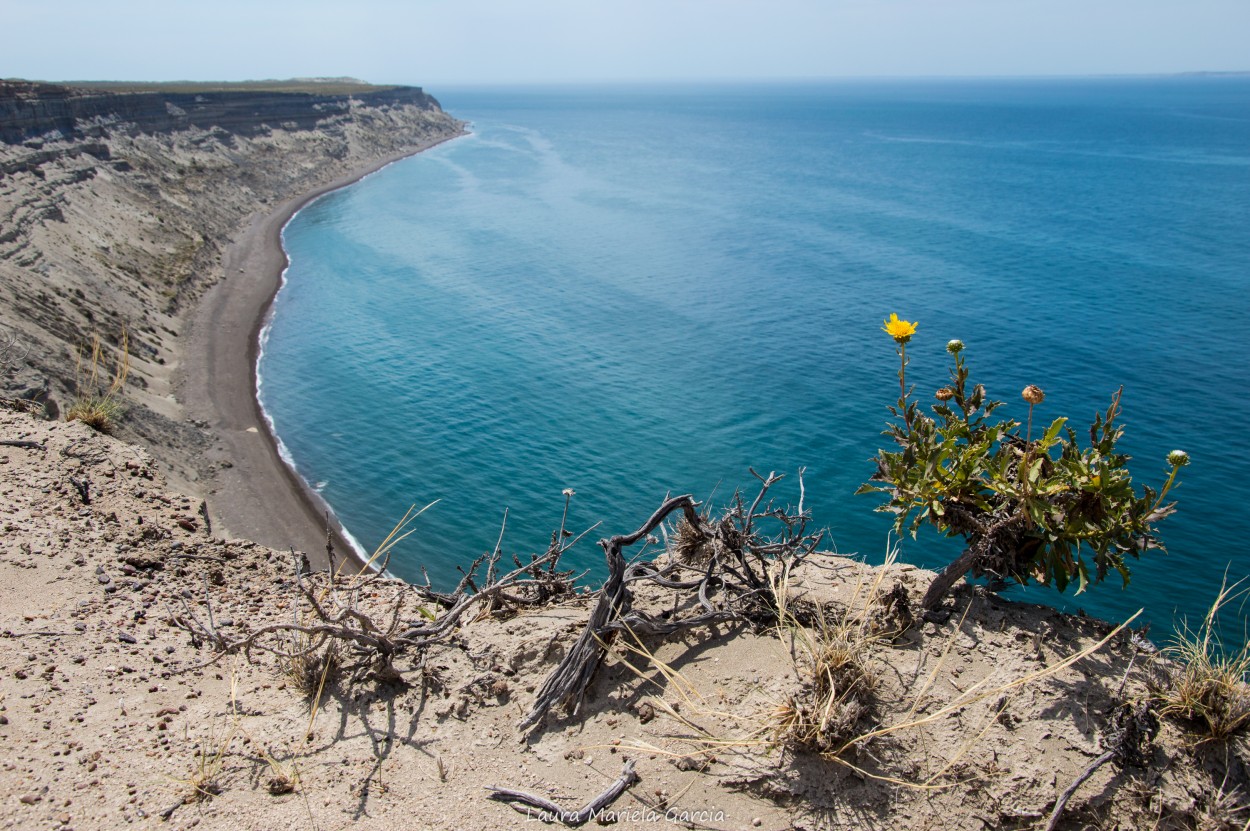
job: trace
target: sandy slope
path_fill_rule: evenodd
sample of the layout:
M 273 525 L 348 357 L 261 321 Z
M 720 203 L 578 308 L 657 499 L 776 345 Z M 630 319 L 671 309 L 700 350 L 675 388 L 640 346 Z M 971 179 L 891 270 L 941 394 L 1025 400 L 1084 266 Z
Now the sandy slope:
M 527 740 L 515 728 L 537 686 L 585 625 L 587 598 L 509 616 L 467 619 L 415 667 L 412 654 L 398 661 L 404 684 L 365 679 L 333 686 L 314 712 L 266 653 L 222 658 L 173 622 L 194 612 L 206 620 L 209 597 L 218 631 L 239 634 L 292 618 L 295 594 L 290 554 L 208 534 L 196 500 L 171 493 L 148 452 L 84 428 L 2 412 L 0 439 L 38 441 L 44 449 L 0 447 L 0 739 L 0 819 L 8 828 L 503 828 L 527 819 L 486 796 L 486 784 L 524 788 L 576 808 L 606 787 L 632 758 L 642 779 L 611 806 L 623 827 L 968 829 L 1037 827 L 1061 790 L 1101 751 L 1113 699 L 1134 650 L 1123 633 L 1092 657 L 1052 675 L 1008 689 L 1005 685 L 1045 670 L 1108 634 L 1110 626 L 963 590 L 949 622 L 912 628 L 899 642 L 874 645 L 869 660 L 878 684 L 856 732 L 939 715 L 927 724 L 891 731 L 833 761 L 778 745 L 767 731 L 779 706 L 802 688 L 786 645 L 774 631 L 725 626 L 647 642 L 663 666 L 617 646 L 579 717 L 553 719 Z M 1101 769 L 1076 795 L 1063 828 L 1192 828 L 1223 792 L 1232 808 L 1246 804 L 1245 740 L 1197 754 L 1184 750 L 1178 725 L 1166 723 L 1144 771 Z M 809 566 L 798 592 L 843 608 L 874 571 L 829 554 Z M 421 621 L 420 602 L 403 584 L 383 581 L 372 586 L 365 609 L 388 609 L 402 599 L 401 617 Z M 902 582 L 915 598 L 932 575 L 904 565 L 882 575 L 882 589 Z M 210 799 L 192 800 L 189 781 L 207 766 L 221 792 Z M 1128 674 L 1126 697 L 1143 697 L 1144 659 Z M 271 781 L 298 773 L 295 792 L 271 795 Z M 640 518 L 611 518 L 630 527 Z

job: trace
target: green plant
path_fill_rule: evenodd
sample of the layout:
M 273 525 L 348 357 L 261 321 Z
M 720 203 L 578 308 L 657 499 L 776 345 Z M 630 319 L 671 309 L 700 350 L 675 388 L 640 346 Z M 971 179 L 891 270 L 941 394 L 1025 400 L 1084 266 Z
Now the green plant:
M 111 430 L 122 411 L 121 395 L 130 369 L 127 331 L 122 328 L 117 353 L 110 371 L 99 335 L 93 334 L 90 353 L 85 362 L 81 348 L 77 355 L 75 382 L 75 397 L 66 411 L 66 421 L 79 420 L 102 432 Z
M 889 500 L 877 509 L 895 514 L 894 531 L 914 535 L 927 520 L 946 536 L 963 536 L 968 548 L 937 577 L 924 597 L 923 606 L 931 611 L 964 573 L 1054 586 L 1061 591 L 1076 581 L 1079 593 L 1114 570 L 1128 583 L 1130 572 L 1125 559 L 1147 549 L 1163 547 L 1155 535 L 1154 524 L 1171 513 L 1176 505 L 1163 503 L 1188 455 L 1179 450 L 1168 455 L 1171 473 L 1160 492 L 1145 486 L 1138 496 L 1127 468 L 1129 457 L 1116 449 L 1124 428 L 1119 423 L 1122 388 L 1114 394 L 1106 412 L 1097 415 L 1089 431 L 1089 446 L 1082 448 L 1065 417 L 1055 418 L 1036 440 L 1032 436 L 1033 409 L 1045 399 L 1042 390 L 1030 384 L 1021 394 L 1029 406 L 1027 425 L 1022 435 L 1020 422 L 993 416 L 1003 402 L 988 399 L 984 385 L 971 383 L 962 341 L 952 340 L 946 346 L 954 361 L 949 384 L 936 392 L 937 401 L 926 414 L 907 384 L 907 345 L 917 326 L 893 316 L 883 328 L 895 340 L 900 360 L 898 401 L 889 408 L 893 418 L 885 432 L 900 449 L 877 452 L 877 471 L 858 492 L 883 492 Z M 1087 551 L 1093 556 L 1093 568 L 1084 558 Z

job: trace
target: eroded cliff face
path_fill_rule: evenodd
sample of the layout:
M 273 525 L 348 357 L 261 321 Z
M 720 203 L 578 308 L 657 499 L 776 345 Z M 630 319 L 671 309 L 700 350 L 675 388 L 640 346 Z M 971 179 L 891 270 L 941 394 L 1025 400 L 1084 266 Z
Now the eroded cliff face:
M 285 91 L 262 90 L 144 91 L 120 92 L 17 81 L 0 81 L 0 141 L 10 144 L 50 137 L 65 138 L 101 135 L 119 128 L 129 132 L 166 133 L 182 130 L 219 128 L 237 135 L 256 136 L 275 128 L 290 130 L 312 130 L 328 118 L 351 113 L 353 109 L 409 106 L 428 111 L 439 111 L 439 104 L 419 87 L 380 87 L 347 95 L 315 92 L 316 83 L 308 85 L 312 91 Z
M 186 314 L 206 290 L 223 278 L 221 254 L 251 216 L 279 202 L 397 153 L 461 133 L 463 126 L 420 89 L 399 87 L 348 95 L 298 92 L 112 93 L 40 84 L 0 82 L 0 271 L 0 327 L 16 332 L 27 355 L 17 367 L 0 367 L 0 396 L 47 397 L 54 411 L 75 394 L 76 353 L 96 335 L 115 348 L 124 329 L 128 333 L 131 374 L 127 392 L 128 409 L 118 435 L 147 446 L 173 469 L 179 482 L 192 481 L 199 431 L 184 421 L 172 387 L 182 353 Z

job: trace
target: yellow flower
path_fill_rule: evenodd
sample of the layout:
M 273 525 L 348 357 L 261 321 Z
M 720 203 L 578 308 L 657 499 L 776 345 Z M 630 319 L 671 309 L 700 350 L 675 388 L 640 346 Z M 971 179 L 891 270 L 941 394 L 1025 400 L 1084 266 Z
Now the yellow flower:
M 895 341 L 901 345 L 907 343 L 916 331 L 917 323 L 898 319 L 898 315 L 892 313 L 889 319 L 884 322 L 883 330 L 892 337 Z

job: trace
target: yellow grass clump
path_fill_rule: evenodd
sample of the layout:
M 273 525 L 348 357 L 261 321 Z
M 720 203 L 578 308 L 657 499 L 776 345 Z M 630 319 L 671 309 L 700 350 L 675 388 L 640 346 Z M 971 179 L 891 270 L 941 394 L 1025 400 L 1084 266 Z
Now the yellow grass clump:
M 98 335 L 93 334 L 90 352 L 85 360 L 81 348 L 77 356 L 75 379 L 75 397 L 67 409 L 65 417 L 67 421 L 78 420 L 101 432 L 110 432 L 123 410 L 121 396 L 130 368 L 128 332 L 123 328 L 120 337 L 117 354 L 110 369 L 103 345 Z

